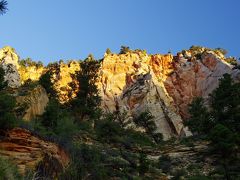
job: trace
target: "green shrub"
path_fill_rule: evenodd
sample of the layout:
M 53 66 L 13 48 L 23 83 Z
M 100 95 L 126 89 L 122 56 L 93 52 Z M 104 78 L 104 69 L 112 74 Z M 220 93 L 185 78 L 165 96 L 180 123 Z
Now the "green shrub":
M 19 179 L 20 179 L 20 176 L 16 166 L 11 163 L 10 161 L 8 161 L 10 160 L 0 156 L 0 179 L 12 180 Z
M 128 46 L 121 46 L 120 53 L 118 54 L 125 54 L 132 51 L 130 49 Z
M 51 97 L 55 98 L 57 95 L 57 93 L 55 89 L 54 88 L 54 83 L 52 82 L 53 72 L 51 69 L 49 70 L 44 74 L 40 77 L 39 82 L 39 84 L 43 86 L 50 97 Z
M 123 130 L 120 125 L 116 122 L 112 121 L 108 119 L 104 119 L 106 120 L 100 120 L 96 122 L 96 128 L 95 126 L 97 136 L 102 142 L 115 143 L 119 142 L 121 141 L 121 137 L 123 134 Z
M 59 179 L 84 179 L 88 176 L 88 179 L 97 179 L 95 180 L 102 179 L 108 179 L 107 177 L 107 173 L 106 169 L 103 164 L 104 157 L 99 149 L 94 146 L 84 145 L 86 144 L 82 144 L 74 147 L 73 152 L 71 152 L 72 156 L 72 160 L 70 165 L 67 170 L 63 173 L 61 178 Z
M 9 95 L 5 93 L 0 93 L 0 129 L 7 129 L 12 128 L 16 125 L 17 121 L 16 117 L 14 113 L 14 109 L 16 105 L 16 101 L 14 97 Z
M 123 140 L 123 144 L 126 145 L 124 146 L 130 148 L 136 146 L 154 146 L 154 144 L 149 136 L 148 136 L 144 133 L 136 131 L 132 129 L 127 129 L 124 134 L 125 135 Z
M 150 164 L 147 158 L 147 155 L 143 153 L 140 153 L 139 160 L 139 166 L 138 167 L 139 173 L 141 176 L 145 176 L 143 175 L 149 171 L 149 166 Z

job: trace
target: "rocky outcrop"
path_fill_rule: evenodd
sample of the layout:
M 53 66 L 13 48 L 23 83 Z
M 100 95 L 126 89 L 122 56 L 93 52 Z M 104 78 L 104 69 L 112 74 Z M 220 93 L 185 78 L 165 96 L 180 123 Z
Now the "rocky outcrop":
M 188 118 L 188 104 L 191 103 L 194 97 L 203 97 L 207 101 L 209 97 L 208 95 L 217 87 L 219 82 L 218 80 L 223 77 L 224 73 L 232 74 L 235 80 L 240 75 L 239 70 L 232 70 L 233 66 L 227 63 L 222 59 L 215 53 L 211 51 L 206 51 L 199 56 L 194 56 L 191 51 L 187 51 L 184 55 L 180 54 L 174 59 L 173 64 L 174 70 L 166 80 L 164 83 L 168 93 L 174 100 L 175 106 L 183 118 Z
M 25 111 L 24 113 L 23 111 L 22 117 L 24 120 L 29 121 L 33 119 L 38 115 L 42 115 L 49 101 L 46 91 L 42 86 L 38 85 L 38 86 L 33 89 L 34 90 L 29 90 L 29 89 L 24 92 L 24 94 L 20 94 L 20 95 L 16 97 L 17 102 L 19 105 L 17 106 L 23 106 Z M 20 90 L 23 91 L 24 87 Z
M 167 139 L 173 136 L 178 136 L 182 133 L 184 133 L 183 125 L 181 117 L 177 114 L 173 105 L 172 106 L 173 100 L 168 94 L 164 86 L 164 81 L 172 70 L 171 66 L 172 60 L 172 55 L 161 55 L 149 56 L 143 52 L 138 52 L 123 54 L 120 55 L 114 54 L 107 55 L 102 62 L 100 73 L 100 81 L 98 84 L 101 94 L 102 100 L 102 106 L 105 111 L 110 112 L 119 111 L 128 113 L 129 118 L 135 117 L 148 110 L 154 116 L 154 120 L 158 128 L 158 132 L 162 133 L 165 139 Z
M 18 70 L 21 78 L 21 84 L 23 84 L 27 81 L 29 80 L 34 81 L 38 81 L 41 76 L 46 70 L 46 68 L 42 67 L 31 66 L 27 67 L 20 66 Z
M 69 162 L 69 158 L 66 152 L 61 148 L 57 145 L 51 142 L 45 141 L 38 137 L 39 136 L 33 135 L 30 131 L 20 128 L 16 128 L 11 130 L 7 131 L 4 137 L 0 139 L 0 155 L 13 160 L 17 166 L 21 174 L 23 174 L 29 170 L 33 170 L 41 163 L 45 162 L 46 158 L 50 159 L 52 160 L 47 163 L 54 162 L 51 168 L 51 173 L 55 176 L 63 170 L 67 166 Z
M 72 61 L 67 64 L 62 63 L 59 65 L 59 69 L 55 72 L 54 77 L 54 86 L 58 94 L 59 101 L 62 103 L 68 102 L 70 98 L 71 98 L 75 97 L 75 93 L 73 93 L 70 95 L 69 96 L 69 92 L 72 92 L 72 88 L 68 85 L 73 81 L 72 79 L 71 74 L 75 74 L 75 72 L 80 70 L 80 66 L 78 62 L 76 61 Z
M 236 81 L 240 81 L 240 74 L 238 69 L 234 70 L 232 65 L 228 64 L 223 54 L 219 51 L 213 51 L 207 48 L 199 47 L 195 47 L 191 49 L 183 51 L 176 56 L 170 54 L 164 55 L 149 55 L 144 51 L 138 50 L 130 51 L 125 54 L 106 54 L 101 62 L 101 67 L 99 73 L 99 81 L 97 85 L 100 91 L 100 95 L 102 99 L 101 107 L 106 112 L 114 112 L 127 113 L 127 118 L 130 120 L 147 110 L 151 112 L 154 117 L 154 120 L 158 128 L 158 132 L 162 133 L 165 139 L 175 136 L 187 135 L 192 134 L 183 126 L 183 122 L 188 116 L 188 104 L 197 96 L 201 96 L 208 100 L 208 96 L 218 85 L 218 81 L 225 73 L 229 73 Z M 30 79 L 34 81 L 39 79 L 42 73 L 52 69 L 54 73 L 53 79 L 54 85 L 61 103 L 67 102 L 76 95 L 69 85 L 73 80 L 71 75 L 80 70 L 78 61 L 72 61 L 66 64 L 62 63 L 55 63 L 45 68 L 27 67 L 18 69 L 23 83 Z M 36 95 L 34 101 L 28 100 L 33 107 L 29 109 L 25 119 L 31 119 L 36 112 L 42 113 L 47 101 L 46 95 L 43 97 Z M 0 59 L 5 62 L 15 62 L 18 57 L 10 47 L 0 51 Z M 43 103 L 37 96 L 44 98 Z M 43 106 L 39 107 L 42 102 Z
M 5 72 L 5 81 L 9 82 L 8 83 L 8 86 L 12 88 L 18 88 L 21 84 L 20 80 L 20 76 L 18 72 L 18 66 L 19 68 L 18 62 L 19 58 L 17 54 L 16 54 L 14 49 L 8 46 L 4 47 L 5 48 L 0 49 L 0 64 L 3 68 Z

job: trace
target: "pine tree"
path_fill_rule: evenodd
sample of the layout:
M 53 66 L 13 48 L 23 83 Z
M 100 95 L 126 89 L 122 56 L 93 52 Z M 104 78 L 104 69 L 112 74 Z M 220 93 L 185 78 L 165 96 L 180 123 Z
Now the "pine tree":
M 207 133 L 214 125 L 214 123 L 212 119 L 211 121 L 211 117 L 207 109 L 204 105 L 204 101 L 203 98 L 199 97 L 196 97 L 189 106 L 189 108 L 190 118 L 186 121 L 185 125 L 188 126 L 189 126 L 193 133 L 197 133 L 199 135 L 203 135 Z
M 5 14 L 8 9 L 7 7 L 8 3 L 6 0 L 1 0 L 0 3 L 0 15 Z
M 89 57 L 80 63 L 81 70 L 80 71 L 76 71 L 76 73 L 72 75 L 73 80 L 76 81 L 79 86 L 79 90 L 78 88 L 75 84 L 70 84 L 71 88 L 72 87 L 73 91 L 78 90 L 77 93 L 76 97 L 70 102 L 72 108 L 75 115 L 78 119 L 82 120 L 86 118 L 94 119 L 98 117 L 100 111 L 99 107 L 101 100 L 98 89 L 96 83 L 98 79 L 98 72 L 100 65 L 98 61 L 94 59 L 92 55 L 89 55 Z
M 239 122 L 240 116 L 240 83 L 234 83 L 233 80 L 229 74 L 224 74 L 224 78 L 220 79 L 219 87 L 212 92 L 211 97 L 211 101 L 212 113 L 216 123 L 220 123 L 231 129 L 232 131 L 236 132 L 240 132 L 240 120 Z
M 49 96 L 53 98 L 56 98 L 57 94 L 56 90 L 54 88 L 54 83 L 52 81 L 53 73 L 51 69 L 49 70 L 44 74 L 40 77 L 39 81 L 40 85 L 42 85 L 45 89 Z

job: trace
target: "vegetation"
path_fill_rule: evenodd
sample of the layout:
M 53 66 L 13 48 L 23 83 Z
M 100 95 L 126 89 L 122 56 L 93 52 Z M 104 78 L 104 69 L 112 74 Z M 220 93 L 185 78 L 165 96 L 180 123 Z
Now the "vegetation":
M 203 99 L 199 98 L 195 99 L 190 106 L 189 111 L 191 116 L 187 124 L 193 132 L 194 132 L 198 135 L 205 135 L 209 141 L 210 140 L 213 153 L 214 153 L 220 156 L 220 163 L 222 164 L 224 171 L 224 177 L 227 179 L 231 179 L 235 176 L 231 175 L 234 171 L 233 172 L 228 168 L 231 161 L 233 157 L 237 158 L 239 163 L 239 160 L 236 154 L 239 150 L 240 124 L 239 118 L 240 110 L 240 100 L 239 96 L 240 88 L 240 83 L 234 83 L 230 75 L 225 73 L 224 78 L 220 79 L 219 87 L 213 91 L 214 92 L 210 95 L 211 99 L 211 107 L 209 111 L 203 104 Z
M 8 3 L 6 0 L 1 0 L 0 3 L 0 15 L 5 14 L 8 9 L 7 7 Z
M 0 66 L 0 90 L 3 90 L 6 86 L 7 88 L 7 82 L 6 82 L 4 77 L 5 73 L 4 69 Z
M 156 125 L 154 121 L 153 120 L 154 117 L 153 117 L 149 111 L 144 111 L 146 112 L 141 113 L 139 116 L 134 119 L 134 121 L 138 127 L 144 128 L 147 134 L 148 134 L 153 138 L 156 143 L 160 143 L 161 142 L 163 137 L 162 136 L 160 133 L 156 133 L 157 126 Z
M 99 62 L 98 61 L 94 59 L 92 55 L 89 55 L 89 57 L 80 63 L 81 70 L 76 72 L 75 74 L 72 74 L 73 82 L 76 82 L 69 85 L 72 87 L 73 91 L 78 91 L 76 96 L 70 103 L 72 109 L 75 114 L 75 117 L 78 117 L 79 121 L 80 121 L 86 118 L 90 119 L 94 119 L 93 120 L 98 118 L 100 114 L 100 110 L 98 106 L 100 105 L 101 100 L 96 83 L 98 79 L 98 70 L 100 66 Z M 77 87 L 80 86 L 80 88 Z
M 132 51 L 130 49 L 128 46 L 121 46 L 120 53 L 118 54 L 125 54 Z
M 55 98 L 56 98 L 57 94 L 55 89 L 54 88 L 54 84 L 52 80 L 53 75 L 53 71 L 49 70 L 46 73 L 41 76 L 39 80 L 39 84 L 43 86 L 50 97 Z
M 4 91 L 4 87 L 5 89 L 7 85 L 7 83 L 4 79 L 5 72 L 1 66 L 0 68 L 0 129 L 8 129 L 14 127 L 16 124 L 16 117 L 14 111 L 15 106 L 16 108 L 16 101 L 14 97 L 8 94 Z
M 70 85 L 77 95 L 69 104 L 59 104 L 54 86 L 53 77 L 59 70 L 59 63 L 53 63 L 48 66 L 49 70 L 41 76 L 39 82 L 47 91 L 50 100 L 43 114 L 28 122 L 22 124 L 20 126 L 28 129 L 43 138 L 57 143 L 69 153 L 71 161 L 69 165 L 65 171 L 60 174 L 54 173 L 61 168 L 56 159 L 47 156 L 40 162 L 32 176 L 38 174 L 45 178 L 52 179 L 56 176 L 60 179 L 158 179 L 165 178 L 169 175 L 174 179 L 210 179 L 199 169 L 203 170 L 203 162 L 202 157 L 207 156 L 214 157 L 212 164 L 216 165 L 215 171 L 208 175 L 216 179 L 235 179 L 239 178 L 237 170 L 240 136 L 239 137 L 240 127 L 239 121 L 240 111 L 240 83 L 234 83 L 230 75 L 225 75 L 220 81 L 219 87 L 210 95 L 210 108 L 205 106 L 203 98 L 195 98 L 189 107 L 190 117 L 186 123 L 190 128 L 194 135 L 194 137 L 181 140 L 175 139 L 163 142 L 162 134 L 156 132 L 157 128 L 152 115 L 149 111 L 143 112 L 132 120 L 127 118 L 127 113 L 118 111 L 111 113 L 105 113 L 100 110 L 99 106 L 101 101 L 96 84 L 98 80 L 98 73 L 100 65 L 99 61 L 95 60 L 92 54 L 88 58 L 80 62 L 81 70 L 72 75 L 74 81 Z M 8 92 L 7 84 L 4 80 L 4 70 L 0 67 L 0 137 L 3 130 L 16 126 L 17 119 L 16 114 L 16 99 Z M 174 157 L 170 157 L 173 147 L 178 146 L 185 148 L 189 152 L 194 149 L 195 141 L 206 140 L 210 142 L 210 148 L 202 154 L 196 154 L 199 159 L 192 161 L 190 159 L 186 166 L 182 161 Z M 14 166 L 8 164 L 5 159 L 0 158 L 0 178 L 4 178 L 15 177 L 12 179 L 21 179 L 16 172 Z M 23 85 L 23 89 L 31 89 L 36 82 L 29 81 Z M 21 61 L 22 66 L 32 66 L 32 61 L 30 59 Z M 127 47 L 123 47 L 120 53 L 126 53 L 132 51 Z M 192 47 L 193 51 L 200 47 Z M 139 128 L 133 128 L 134 123 Z M 162 150 L 166 150 L 163 155 Z M 138 49 L 133 52 L 139 52 Z M 151 158 L 151 156 L 160 158 Z
M 19 61 L 20 66 L 27 67 L 35 66 L 37 68 L 43 67 L 43 63 L 40 61 L 36 62 L 31 59 L 32 58 L 26 58 L 28 59 L 23 59 Z
M 106 50 L 106 54 L 108 54 L 108 55 L 113 53 L 111 51 L 108 47 Z
M 3 157 L 0 156 L 0 179 L 7 179 L 9 180 L 20 179 L 20 176 L 18 172 L 17 167 L 10 162 L 9 159 L 7 159 Z

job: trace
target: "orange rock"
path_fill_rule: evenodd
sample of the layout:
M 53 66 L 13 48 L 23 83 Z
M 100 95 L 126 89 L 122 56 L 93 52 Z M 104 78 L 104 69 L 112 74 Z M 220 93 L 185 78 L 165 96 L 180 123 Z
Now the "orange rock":
M 61 167 L 60 169 L 55 169 L 55 172 L 53 172 L 55 175 L 61 172 L 68 164 L 70 160 L 68 154 L 64 150 L 54 143 L 46 141 L 35 135 L 34 135 L 29 131 L 25 129 L 19 128 L 14 128 L 14 129 L 7 131 L 4 137 L 0 141 L 0 155 L 11 159 L 17 164 L 20 173 L 23 174 L 28 170 L 35 170 L 36 166 L 47 157 L 51 157 L 58 164 L 58 168 Z

